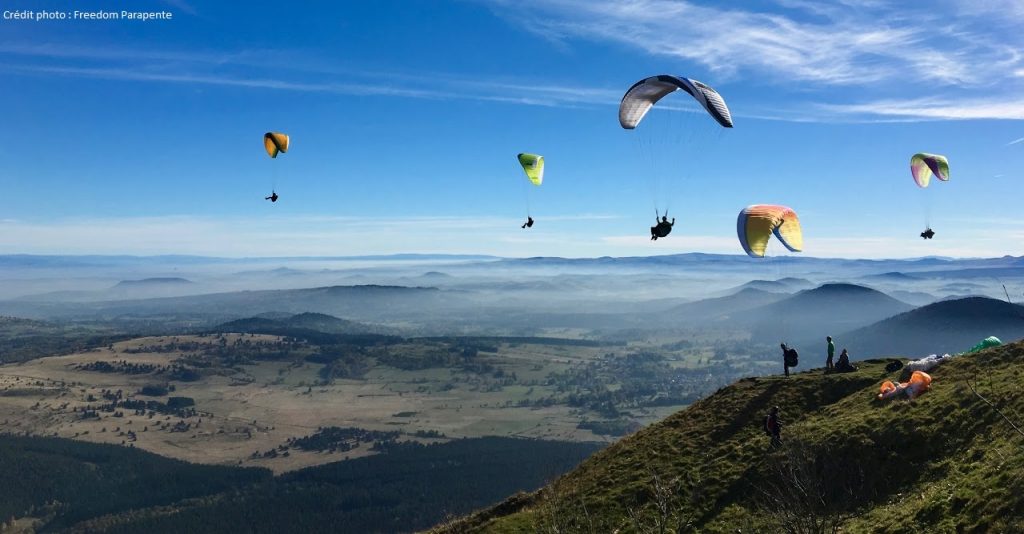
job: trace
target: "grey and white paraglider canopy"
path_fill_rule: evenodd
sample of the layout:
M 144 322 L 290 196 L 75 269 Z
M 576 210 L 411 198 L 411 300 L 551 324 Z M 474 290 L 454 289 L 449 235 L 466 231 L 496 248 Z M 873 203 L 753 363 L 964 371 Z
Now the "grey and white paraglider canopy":
M 703 106 L 712 117 L 722 126 L 728 128 L 733 127 L 730 111 L 721 95 L 711 87 L 699 81 L 671 75 L 659 75 L 644 79 L 636 83 L 625 93 L 620 104 L 619 113 L 620 126 L 625 129 L 633 129 L 639 124 L 654 104 L 667 95 L 680 89 L 688 93 Z

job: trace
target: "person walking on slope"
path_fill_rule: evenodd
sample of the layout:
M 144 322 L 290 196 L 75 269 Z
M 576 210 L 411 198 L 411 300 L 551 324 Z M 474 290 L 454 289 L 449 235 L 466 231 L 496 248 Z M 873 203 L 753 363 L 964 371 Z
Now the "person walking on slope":
M 775 448 L 781 445 L 781 428 L 782 424 L 779 415 L 779 406 L 773 406 L 764 420 L 764 431 L 771 439 L 770 448 Z
M 834 366 L 833 361 L 835 350 L 835 346 L 831 337 L 832 336 L 827 336 L 827 357 L 826 364 L 825 373 L 828 373 L 834 370 Z
M 798 354 L 796 350 L 787 346 L 786 343 L 781 343 L 781 348 L 783 352 L 784 368 L 785 377 L 789 377 L 789 368 L 798 366 Z

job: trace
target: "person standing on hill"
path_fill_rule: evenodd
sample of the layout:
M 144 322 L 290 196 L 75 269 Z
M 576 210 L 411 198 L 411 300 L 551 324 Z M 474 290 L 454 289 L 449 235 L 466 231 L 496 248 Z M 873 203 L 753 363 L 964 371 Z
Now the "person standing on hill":
M 781 348 L 783 352 L 784 366 L 784 373 L 787 378 L 789 375 L 789 368 L 798 366 L 798 354 L 796 350 L 787 346 L 786 343 L 781 343 Z
M 833 359 L 835 351 L 835 346 L 831 337 L 832 336 L 827 336 L 827 356 L 825 372 L 826 373 L 833 371 L 834 369 Z
M 775 448 L 781 445 L 781 428 L 782 424 L 780 419 L 778 406 L 773 406 L 764 420 L 764 431 L 771 438 L 770 447 Z

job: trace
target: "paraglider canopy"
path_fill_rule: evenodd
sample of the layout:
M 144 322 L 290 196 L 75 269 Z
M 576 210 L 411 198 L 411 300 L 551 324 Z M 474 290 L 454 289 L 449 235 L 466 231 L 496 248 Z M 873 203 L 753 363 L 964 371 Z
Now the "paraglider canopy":
M 933 175 L 942 181 L 948 181 L 950 177 L 948 161 L 945 156 L 926 153 L 916 153 L 911 160 L 911 170 L 913 179 L 918 186 L 922 188 L 928 187 L 930 180 Z
M 994 336 L 989 336 L 978 343 L 966 352 L 969 353 L 975 353 L 985 349 L 993 347 L 1002 345 L 1001 341 L 998 337 Z
M 789 250 L 795 252 L 802 251 L 803 243 L 802 232 L 799 220 L 795 211 L 788 207 L 777 205 L 752 205 L 745 208 L 739 213 L 737 221 L 737 235 L 741 245 L 746 253 L 752 257 L 764 257 L 770 237 L 774 234 L 779 241 Z
M 518 160 L 531 183 L 536 186 L 542 185 L 544 174 L 544 157 L 539 155 L 526 153 L 521 153 L 517 155 Z
M 264 142 L 265 150 L 271 158 L 276 158 L 279 153 L 286 153 L 289 147 L 290 139 L 288 135 L 286 134 L 275 132 L 267 132 L 264 136 Z
M 620 102 L 619 115 L 620 126 L 625 129 L 635 129 L 654 104 L 669 94 L 681 89 L 691 95 L 722 126 L 728 128 L 733 127 L 730 111 L 721 95 L 711 87 L 699 81 L 671 75 L 658 75 L 641 80 L 633 85 L 625 94 Z

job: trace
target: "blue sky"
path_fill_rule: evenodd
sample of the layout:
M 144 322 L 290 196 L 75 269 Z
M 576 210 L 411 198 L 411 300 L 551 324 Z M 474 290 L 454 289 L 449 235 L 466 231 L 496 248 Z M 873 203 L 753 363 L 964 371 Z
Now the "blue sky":
M 771 0 L 740 2 L 521 0 L 322 2 L 139 1 L 131 9 L 172 11 L 172 21 L 0 21 L 0 91 L 5 101 L 0 140 L 0 181 L 6 200 L 0 213 L 0 253 L 88 253 L 254 255 L 343 255 L 415 252 L 582 256 L 659 254 L 695 251 L 737 253 L 735 215 L 749 203 L 781 203 L 795 208 L 804 226 L 807 255 L 853 257 L 982 256 L 1024 253 L 1024 220 L 1019 216 L 1024 138 L 1024 3 L 947 0 L 907 7 L 905 2 Z M 736 128 L 722 131 L 683 93 L 671 95 L 632 133 L 617 126 L 617 104 L 624 90 L 640 78 L 663 72 L 688 76 L 718 88 L 732 110 Z M 910 180 L 908 160 L 918 150 L 948 155 L 953 179 L 922 192 Z M 529 193 L 536 226 L 525 232 L 526 192 L 515 154 L 524 151 L 546 155 L 545 185 Z M 128 4 L 118 1 L 10 1 L 2 9 L 117 10 Z M 647 234 L 655 206 L 668 207 L 680 223 L 669 238 L 650 243 Z M 293 149 L 273 162 L 262 153 L 261 136 L 269 129 L 290 133 Z M 939 234 L 931 243 L 917 238 L 927 219 Z M 276 171 L 281 202 L 265 202 Z

